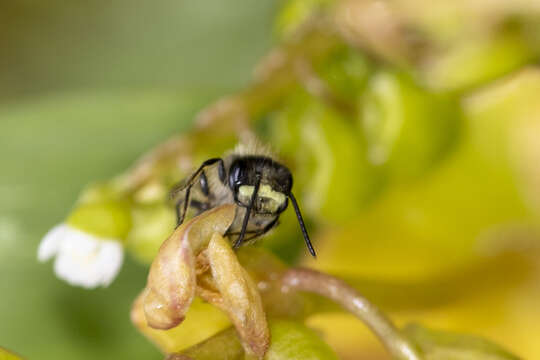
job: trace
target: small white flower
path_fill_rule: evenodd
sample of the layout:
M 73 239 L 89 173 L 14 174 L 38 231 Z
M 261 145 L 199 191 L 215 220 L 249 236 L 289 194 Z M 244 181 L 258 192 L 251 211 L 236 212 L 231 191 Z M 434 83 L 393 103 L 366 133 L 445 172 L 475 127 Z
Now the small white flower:
M 108 286 L 118 274 L 123 261 L 123 250 L 122 245 L 118 240 L 100 238 L 65 224 L 59 224 L 49 231 L 42 240 L 38 249 L 38 259 L 43 262 L 48 260 L 56 255 L 54 269 L 57 276 L 72 285 L 90 289 L 100 286 Z

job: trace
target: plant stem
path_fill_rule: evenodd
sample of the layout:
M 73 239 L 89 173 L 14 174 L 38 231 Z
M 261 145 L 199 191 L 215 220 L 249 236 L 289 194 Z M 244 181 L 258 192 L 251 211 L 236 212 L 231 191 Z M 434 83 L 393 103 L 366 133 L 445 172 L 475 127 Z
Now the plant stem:
M 402 360 L 417 360 L 422 359 L 415 347 L 407 340 L 387 317 L 374 305 L 343 281 L 332 276 L 312 270 L 301 268 L 294 268 L 286 272 L 282 279 L 283 284 L 286 288 L 294 290 L 313 292 L 330 299 L 339 304 L 363 321 L 376 335 L 394 358 Z

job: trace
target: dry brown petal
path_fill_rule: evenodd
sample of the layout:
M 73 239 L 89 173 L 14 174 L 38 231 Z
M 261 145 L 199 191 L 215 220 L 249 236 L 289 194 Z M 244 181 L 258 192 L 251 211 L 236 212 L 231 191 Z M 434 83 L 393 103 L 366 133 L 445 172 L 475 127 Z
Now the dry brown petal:
M 206 254 L 206 250 L 204 250 L 197 256 L 196 261 L 196 272 L 197 276 L 198 276 L 205 273 L 210 269 L 210 265 Z
M 210 240 L 207 253 L 210 263 L 215 285 L 221 294 L 223 301 L 224 309 L 228 314 L 239 334 L 246 352 L 259 358 L 263 357 L 269 347 L 270 335 L 260 295 L 255 284 L 239 263 L 233 251 L 228 243 L 219 233 L 215 233 Z
M 136 326 L 138 330 L 142 333 L 148 338 L 159 348 L 164 352 L 171 349 L 175 348 L 174 339 L 170 335 L 168 331 L 154 330 L 148 326 L 143 307 L 143 302 L 146 296 L 146 289 L 144 289 L 134 302 L 132 306 L 130 314 L 131 322 Z
M 196 280 L 195 257 L 206 247 L 213 233 L 224 234 L 234 219 L 235 205 L 225 205 L 208 211 L 180 226 L 162 245 L 156 258 L 153 262 L 149 273 L 146 290 L 144 291 L 143 306 L 148 325 L 157 329 L 169 329 L 178 325 L 184 318 L 185 314 L 195 295 L 196 289 Z
M 223 311 L 227 311 L 225 305 L 223 301 L 223 298 L 216 287 L 214 280 L 209 272 L 204 274 L 199 275 L 197 279 L 197 295 L 207 302 L 217 307 Z

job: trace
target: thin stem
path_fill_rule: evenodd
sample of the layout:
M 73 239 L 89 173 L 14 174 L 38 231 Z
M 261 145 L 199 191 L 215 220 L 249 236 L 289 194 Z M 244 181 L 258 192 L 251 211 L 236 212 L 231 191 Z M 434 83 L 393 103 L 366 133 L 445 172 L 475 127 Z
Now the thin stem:
M 402 360 L 417 360 L 421 359 L 416 348 L 406 339 L 394 325 L 376 306 L 371 303 L 351 287 L 341 280 L 329 275 L 312 270 L 300 268 L 296 268 L 287 271 L 282 278 L 283 285 L 289 289 L 316 293 L 322 296 L 330 299 L 339 304 L 352 313 L 365 323 L 376 335 L 394 358 Z

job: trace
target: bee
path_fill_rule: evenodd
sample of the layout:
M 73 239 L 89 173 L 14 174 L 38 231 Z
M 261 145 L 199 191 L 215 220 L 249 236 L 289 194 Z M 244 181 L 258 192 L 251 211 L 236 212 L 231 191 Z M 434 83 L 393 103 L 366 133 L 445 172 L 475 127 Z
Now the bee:
M 181 226 L 189 210 L 197 215 L 212 208 L 225 204 L 235 204 L 237 208 L 235 219 L 225 235 L 236 237 L 233 247 L 235 250 L 245 243 L 264 235 L 277 225 L 280 216 L 287 208 L 290 199 L 307 247 L 312 256 L 317 257 L 309 237 L 296 199 L 292 192 L 293 178 L 289 169 L 275 159 L 268 150 L 250 146 L 241 145 L 223 158 L 212 158 L 203 162 L 198 169 L 185 179 L 172 188 L 170 195 L 175 202 L 177 218 L 177 226 Z

